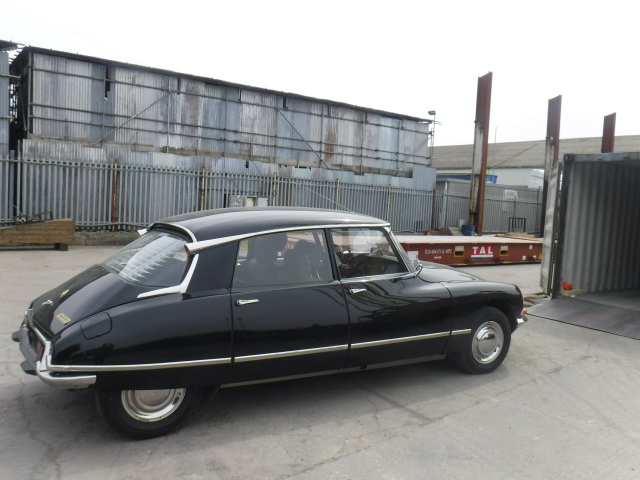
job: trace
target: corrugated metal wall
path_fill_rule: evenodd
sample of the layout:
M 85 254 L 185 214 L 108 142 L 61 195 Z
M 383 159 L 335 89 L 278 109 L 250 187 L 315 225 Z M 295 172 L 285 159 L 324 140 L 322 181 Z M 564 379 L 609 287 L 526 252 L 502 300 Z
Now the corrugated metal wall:
M 590 292 L 636 288 L 640 288 L 640 256 L 638 252 L 638 240 L 640 231 L 640 162 L 629 164 L 590 161 L 592 162 L 574 162 L 571 167 L 568 199 L 563 227 L 564 231 L 561 268 L 561 281 L 571 283 L 574 287 Z
M 0 157 L 7 156 L 9 152 L 9 76 L 9 56 L 8 52 L 0 51 Z
M 176 155 L 169 153 L 131 150 L 120 145 L 109 145 L 102 148 L 90 148 L 78 142 L 51 139 L 31 139 L 21 141 L 20 150 L 23 158 L 51 161 L 63 161 L 75 163 L 97 163 L 105 165 L 113 165 L 116 161 L 119 165 L 199 170 L 250 174 L 277 175 L 292 178 L 312 178 L 316 180 L 339 180 L 346 183 L 385 186 L 423 190 L 431 190 L 435 184 L 436 171 L 430 167 L 415 165 L 413 177 L 397 177 L 368 173 L 361 175 L 349 171 L 339 170 L 328 170 L 324 168 L 299 168 L 292 166 L 250 161 L 227 157 L 214 158 L 202 155 Z
M 389 175 L 410 177 L 415 165 L 430 165 L 428 154 L 429 125 L 420 121 L 381 115 L 369 110 L 337 106 L 325 101 L 295 97 L 241 87 L 223 85 L 169 72 L 148 71 L 115 63 L 104 63 L 27 50 L 29 61 L 20 60 L 14 68 L 20 70 L 22 90 L 30 89 L 29 101 L 23 96 L 20 101 L 29 102 L 30 124 L 29 138 L 46 138 L 71 139 L 100 147 L 115 143 L 137 150 L 231 158 L 297 166 L 344 169 L 359 173 L 383 173 Z

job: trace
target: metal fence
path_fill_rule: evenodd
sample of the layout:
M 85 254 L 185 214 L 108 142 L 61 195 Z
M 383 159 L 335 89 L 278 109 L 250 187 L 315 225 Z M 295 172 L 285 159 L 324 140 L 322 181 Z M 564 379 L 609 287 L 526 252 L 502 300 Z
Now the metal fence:
M 519 231 L 538 235 L 541 210 L 541 202 L 529 199 L 513 199 L 507 200 L 503 197 L 485 197 L 483 221 L 483 234 L 493 234 Z M 438 206 L 436 223 L 440 226 L 455 227 L 467 222 L 469 213 L 469 194 L 445 193 L 438 197 L 441 202 Z
M 103 229 L 132 230 L 147 226 L 155 220 L 173 215 L 200 210 L 249 205 L 292 206 L 347 210 L 389 220 L 394 231 L 417 232 L 447 226 L 457 226 L 468 217 L 469 195 L 386 186 L 349 183 L 339 181 L 292 178 L 275 175 L 263 175 L 130 165 L 67 162 L 56 160 L 34 160 L 6 158 L 0 160 L 0 225 L 12 224 L 14 215 L 32 216 L 50 212 L 52 218 L 74 218 L 79 230 L 99 230 Z M 512 232 L 515 218 L 528 233 L 537 233 L 540 213 L 540 202 L 488 197 L 485 202 L 483 234 Z
M 42 160 L 12 159 L 0 159 L 0 183 L 2 190 L 0 201 L 0 224 L 11 224 L 15 215 L 33 216 L 50 212 L 52 218 L 75 218 L 77 229 L 92 230 L 110 228 L 130 230 L 146 226 L 160 218 L 192 211 L 243 205 L 293 206 L 348 210 L 390 220 L 394 231 L 421 231 L 432 227 L 434 192 L 396 187 L 347 183 L 339 181 L 316 180 L 235 173 L 111 164 L 82 163 Z

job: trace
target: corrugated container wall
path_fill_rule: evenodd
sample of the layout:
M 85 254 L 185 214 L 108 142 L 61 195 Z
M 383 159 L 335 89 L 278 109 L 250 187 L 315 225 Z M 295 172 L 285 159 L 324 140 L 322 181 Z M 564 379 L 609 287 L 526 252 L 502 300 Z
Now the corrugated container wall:
M 582 155 L 565 165 L 562 189 L 566 189 L 566 209 L 560 221 L 561 269 L 557 277 L 560 282 L 569 282 L 574 288 L 592 292 L 627 289 L 640 287 L 640 254 L 638 250 L 638 240 L 640 233 L 640 161 L 631 158 L 640 154 L 611 154 L 607 156 L 599 155 Z
M 9 151 L 9 76 L 9 56 L 8 52 L 0 51 L 0 157 L 4 157 L 8 155 Z
M 19 101 L 30 104 L 29 128 L 22 140 L 51 139 L 82 143 L 83 149 L 116 147 L 136 151 L 176 154 L 176 162 L 180 163 L 179 156 L 203 156 L 211 158 L 228 158 L 296 167 L 332 169 L 362 174 L 379 174 L 391 177 L 413 177 L 414 167 L 429 167 L 429 123 L 425 120 L 339 104 L 328 101 L 241 86 L 187 75 L 96 59 L 26 48 L 14 63 L 21 77 L 21 90 L 30 92 L 29 97 L 21 96 Z

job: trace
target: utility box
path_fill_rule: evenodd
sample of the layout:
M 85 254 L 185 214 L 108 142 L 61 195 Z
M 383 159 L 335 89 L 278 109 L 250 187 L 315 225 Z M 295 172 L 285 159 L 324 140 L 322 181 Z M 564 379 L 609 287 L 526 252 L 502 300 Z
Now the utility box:
M 609 153 L 586 155 L 565 155 L 562 161 L 552 170 L 549 184 L 542 258 L 541 285 L 546 293 L 554 297 L 561 296 L 561 284 L 565 282 L 586 293 L 615 291 L 640 288 L 640 253 L 638 247 L 640 232 L 640 153 Z

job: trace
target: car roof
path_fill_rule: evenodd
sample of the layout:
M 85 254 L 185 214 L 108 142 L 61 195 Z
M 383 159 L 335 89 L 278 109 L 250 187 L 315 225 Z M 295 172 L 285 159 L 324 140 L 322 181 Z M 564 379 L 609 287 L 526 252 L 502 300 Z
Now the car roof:
M 208 210 L 189 213 L 166 218 L 153 223 L 150 228 L 168 227 L 188 232 L 194 241 L 199 241 L 282 229 L 306 227 L 312 228 L 333 227 L 345 225 L 360 226 L 389 226 L 388 222 L 377 218 L 345 211 L 304 208 L 280 207 L 243 207 Z

